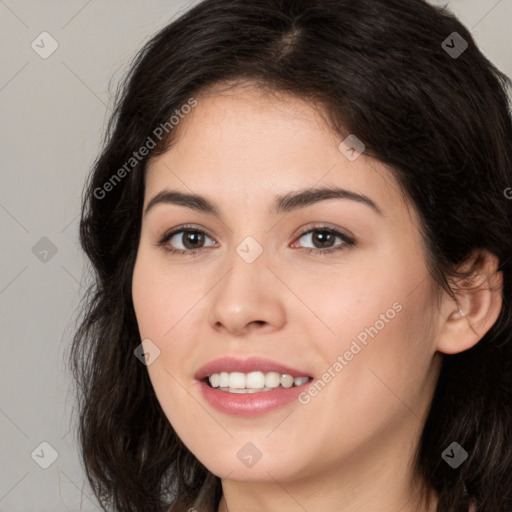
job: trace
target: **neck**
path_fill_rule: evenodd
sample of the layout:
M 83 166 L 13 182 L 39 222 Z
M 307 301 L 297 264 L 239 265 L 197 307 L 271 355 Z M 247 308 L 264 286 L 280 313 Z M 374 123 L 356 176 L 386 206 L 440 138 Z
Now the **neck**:
M 431 512 L 437 512 L 437 500 L 433 492 L 429 506 L 423 501 L 420 494 L 412 495 L 407 498 L 398 499 L 394 501 L 397 505 L 392 504 L 388 499 L 385 506 L 381 503 L 385 500 L 378 500 L 382 507 L 369 509 L 364 505 L 356 505 L 364 502 L 350 498 L 337 502 L 332 496 L 328 496 L 317 489 L 314 499 L 307 499 L 301 494 L 297 500 L 297 495 L 293 494 L 297 489 L 290 490 L 290 486 L 275 484 L 282 490 L 272 493 L 273 489 L 266 489 L 261 485 L 251 491 L 231 488 L 223 482 L 223 490 L 226 489 L 219 503 L 218 512 L 273 512 L 278 510 L 282 512 L 283 508 L 289 512 L 303 512 L 307 510 L 317 510 L 313 506 L 318 506 L 325 512 L 352 512 L 364 510 L 378 510 L 384 512 Z

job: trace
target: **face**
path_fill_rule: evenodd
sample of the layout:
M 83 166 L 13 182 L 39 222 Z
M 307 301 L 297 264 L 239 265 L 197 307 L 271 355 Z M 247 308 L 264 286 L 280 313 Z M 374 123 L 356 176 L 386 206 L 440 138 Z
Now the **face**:
M 338 148 L 343 139 L 331 132 L 316 109 L 300 100 L 239 86 L 226 92 L 212 90 L 197 97 L 197 106 L 180 121 L 177 144 L 148 165 L 145 188 L 144 214 L 133 280 L 133 299 L 141 338 L 150 357 L 147 369 L 157 397 L 175 432 L 200 461 L 216 475 L 242 481 L 296 480 L 373 461 L 376 454 L 400 459 L 420 433 L 420 418 L 429 406 L 438 373 L 435 355 L 435 291 L 428 275 L 418 219 L 413 209 L 405 204 L 396 182 L 385 166 L 365 155 Z M 226 356 L 239 360 L 204 369 L 207 374 L 225 372 L 231 375 L 214 390 L 197 376 L 206 363 Z M 291 199 L 305 190 L 326 188 L 347 190 L 354 196 L 302 195 L 303 201 Z M 271 390 L 248 393 L 236 388 L 245 374 L 258 371 L 245 386 L 279 385 Z M 307 383 L 289 388 L 287 373 L 311 378 Z M 186 203 L 169 191 L 202 196 L 203 202 Z M 246 367 L 242 364 L 250 358 L 266 359 Z M 216 211 L 208 211 L 206 200 Z

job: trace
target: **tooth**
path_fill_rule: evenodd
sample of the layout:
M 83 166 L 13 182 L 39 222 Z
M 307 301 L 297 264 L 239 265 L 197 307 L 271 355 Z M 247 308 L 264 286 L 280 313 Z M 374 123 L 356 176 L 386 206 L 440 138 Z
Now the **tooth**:
M 293 386 L 294 380 L 295 379 L 291 376 L 286 374 L 283 374 L 280 379 L 280 381 L 281 385 L 285 388 L 289 388 Z
M 275 388 L 278 387 L 281 382 L 281 377 L 279 373 L 275 372 L 270 372 L 265 375 L 265 387 L 271 388 Z
M 265 385 L 265 375 L 261 372 L 255 371 L 257 372 L 252 372 L 247 374 L 246 379 L 246 386 L 247 388 L 256 389 L 262 389 Z
M 286 388 L 303 385 L 309 381 L 310 377 L 293 377 L 287 374 L 280 374 L 277 372 L 270 372 L 266 374 L 260 371 L 254 371 L 246 374 L 241 372 L 227 372 L 215 373 L 209 376 L 209 382 L 212 388 L 218 387 L 232 390 L 232 392 L 248 392 L 269 391 L 280 386 Z
M 296 377 L 294 380 L 294 382 L 295 386 L 299 386 L 306 383 L 309 379 L 308 377 Z
M 230 388 L 241 389 L 246 387 L 246 376 L 244 373 L 240 372 L 231 372 L 229 375 L 229 386 Z
M 225 372 L 221 372 L 219 378 L 219 387 L 229 387 L 229 373 Z

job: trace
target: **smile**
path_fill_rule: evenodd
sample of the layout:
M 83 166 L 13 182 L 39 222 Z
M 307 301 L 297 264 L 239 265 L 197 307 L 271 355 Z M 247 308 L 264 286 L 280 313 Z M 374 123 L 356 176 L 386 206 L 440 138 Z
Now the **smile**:
M 225 372 L 215 373 L 209 376 L 205 381 L 213 388 L 217 388 L 222 391 L 233 393 L 253 393 L 265 391 L 271 391 L 279 387 L 288 388 L 300 386 L 308 382 L 311 378 L 306 376 L 294 377 L 288 374 L 281 374 L 277 372 L 269 372 L 255 371 L 250 373 L 234 372 Z

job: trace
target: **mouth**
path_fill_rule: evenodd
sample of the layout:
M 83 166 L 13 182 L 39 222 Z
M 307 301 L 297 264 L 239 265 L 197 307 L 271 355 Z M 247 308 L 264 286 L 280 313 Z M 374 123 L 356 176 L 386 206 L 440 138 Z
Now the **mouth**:
M 308 371 L 290 367 L 275 361 L 258 357 L 251 357 L 245 360 L 232 357 L 223 357 L 211 361 L 198 370 L 195 375 L 196 379 L 212 389 L 229 393 L 256 393 L 283 390 L 303 386 L 314 380 Z
M 222 357 L 209 362 L 196 371 L 194 376 L 200 388 L 201 395 L 207 403 L 222 413 L 233 416 L 252 417 L 266 414 L 278 408 L 297 402 L 297 397 L 314 379 L 309 370 L 290 367 L 279 362 L 259 357 L 251 357 L 247 359 L 240 359 L 233 357 Z
M 214 373 L 202 379 L 205 384 L 211 388 L 224 392 L 242 394 L 274 391 L 280 389 L 288 389 L 294 387 L 299 387 L 308 384 L 313 378 L 309 376 L 294 376 L 284 373 L 255 371 L 250 373 L 234 372 L 224 372 Z

